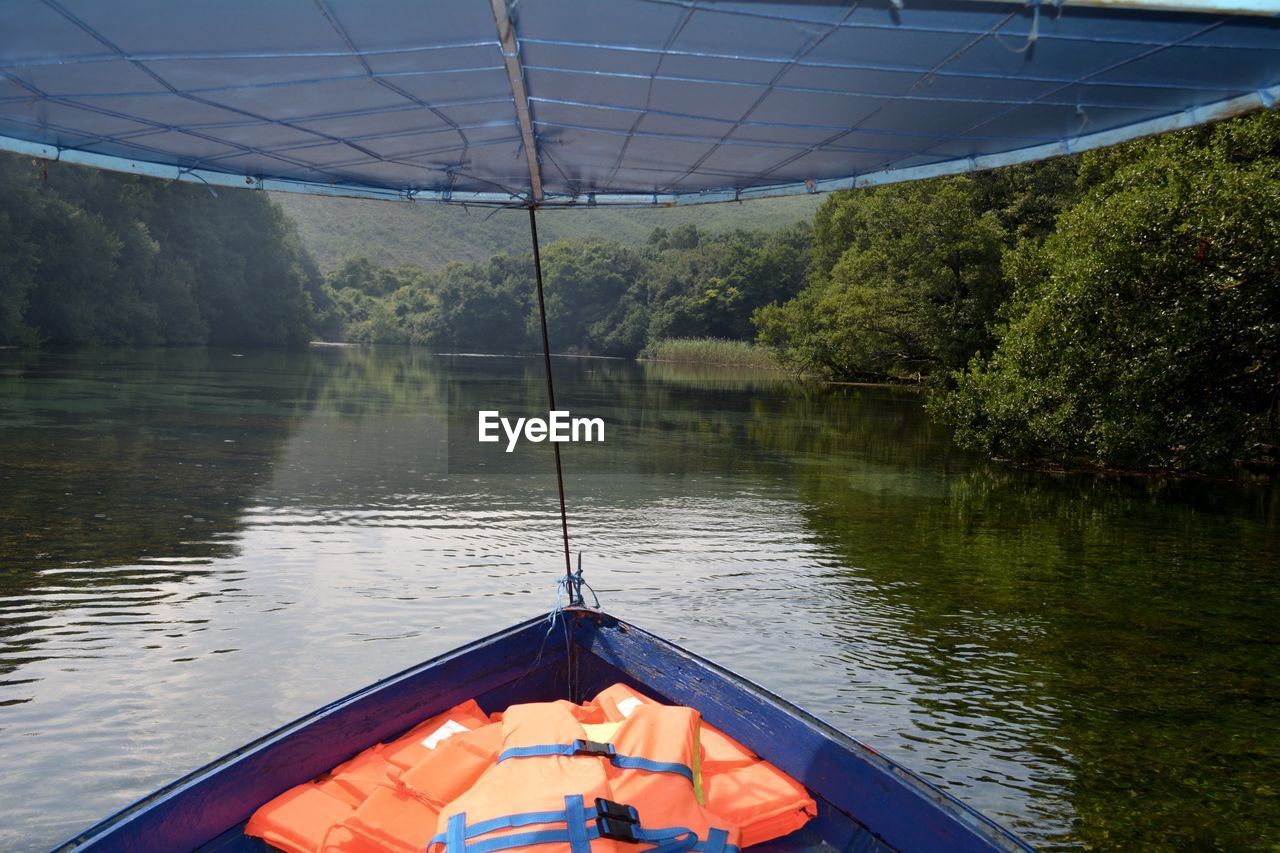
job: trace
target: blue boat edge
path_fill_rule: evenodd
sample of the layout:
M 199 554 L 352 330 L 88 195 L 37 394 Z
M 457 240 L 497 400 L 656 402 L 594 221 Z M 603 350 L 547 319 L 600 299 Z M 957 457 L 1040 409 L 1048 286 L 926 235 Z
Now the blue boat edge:
M 765 853 L 775 850 L 1033 850 L 1012 832 L 926 780 L 776 694 L 661 637 L 594 608 L 571 607 L 516 624 L 408 668 L 325 705 L 189 773 L 75 835 L 54 849 L 60 851 L 267 849 L 260 841 L 243 836 L 243 824 L 258 807 L 286 790 L 318 776 L 370 746 L 394 738 L 421 721 L 472 697 L 489 711 L 519 702 L 566 698 L 579 702 L 619 680 L 660 700 L 697 707 L 705 719 L 804 784 L 819 802 L 819 816 L 793 836 L 751 848 Z
M 1033 847 L 1003 826 L 927 780 L 799 706 L 740 675 L 650 632 L 598 610 L 579 608 L 577 647 L 591 651 L 595 659 L 605 662 L 608 669 L 595 676 L 578 663 L 580 688 L 588 695 L 619 679 L 664 701 L 696 707 L 705 719 L 803 784 L 819 801 L 818 823 L 824 821 L 824 803 L 870 831 L 876 840 L 891 849 L 910 851 L 1033 851 Z M 846 842 L 835 845 L 838 850 L 869 849 L 856 831 Z M 784 839 L 751 849 L 795 850 Z

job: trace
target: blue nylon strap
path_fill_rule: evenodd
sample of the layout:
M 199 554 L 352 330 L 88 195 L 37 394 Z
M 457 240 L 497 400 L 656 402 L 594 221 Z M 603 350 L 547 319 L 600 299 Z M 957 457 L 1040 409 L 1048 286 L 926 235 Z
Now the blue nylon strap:
M 659 762 L 641 757 L 616 754 L 608 758 L 614 766 L 624 769 L 637 769 L 652 772 L 662 772 L 680 775 L 692 782 L 694 778 L 692 769 L 686 765 L 674 762 Z M 574 756 L 580 754 L 573 744 L 549 744 L 510 748 L 502 752 L 497 759 L 499 763 L 505 760 L 516 758 L 555 756 Z
M 718 828 L 710 828 L 706 841 L 698 844 L 695 849 L 704 853 L 737 853 L 737 848 L 727 844 L 728 834 L 726 830 Z
M 466 841 L 466 819 L 465 812 L 460 812 L 450 817 L 446 831 L 446 848 L 453 853 L 463 853 L 467 850 Z
M 435 845 L 443 844 L 447 853 L 494 853 L 515 848 L 543 844 L 568 843 L 571 853 L 591 853 L 591 841 L 601 837 L 596 820 L 599 811 L 594 806 L 586 807 L 582 795 L 566 795 L 564 810 L 533 812 L 502 816 L 467 826 L 465 812 L 452 815 L 447 822 L 446 831 L 435 836 L 427 845 L 428 850 Z M 645 853 L 687 853 L 692 850 L 707 853 L 739 853 L 738 848 L 727 844 L 728 833 L 722 829 L 711 829 L 705 842 L 700 841 L 696 833 L 684 826 L 655 829 L 632 825 L 638 842 L 653 845 Z M 475 841 L 470 840 L 501 829 L 518 828 L 538 824 L 564 824 L 553 828 L 515 833 L 499 837 Z
M 534 845 L 572 842 L 567 828 L 559 828 L 518 833 L 473 843 L 466 848 L 467 853 L 489 853 Z M 589 842 L 600 837 L 597 826 L 593 822 L 583 827 L 584 837 L 587 845 L 584 850 L 590 850 Z M 446 853 L 454 853 L 451 849 Z
M 685 777 L 692 783 L 694 774 L 689 766 L 673 762 L 659 762 L 639 757 L 615 755 L 612 760 L 613 765 L 624 769 L 637 769 L 656 772 L 674 773 Z
M 531 812 L 504 816 L 479 822 L 466 828 L 465 839 L 471 839 L 497 830 L 546 823 L 560 823 L 566 820 L 566 810 Z M 582 809 L 581 817 L 583 821 L 595 819 L 597 813 L 595 807 Z M 434 837 L 429 844 L 444 843 L 448 841 L 446 832 Z M 452 828 L 452 817 L 449 828 Z M 580 802 L 582 797 L 577 797 Z
M 653 830 L 637 827 L 635 831 L 637 838 L 641 841 L 656 845 L 647 853 L 684 853 L 694 850 L 699 841 L 698 836 L 692 830 L 681 827 L 676 827 Z
M 687 853 L 696 849 L 697 845 L 697 836 L 677 838 L 649 849 L 646 853 Z
M 565 820 L 568 839 L 571 853 L 591 853 L 590 843 L 586 833 L 586 823 L 587 819 L 581 795 L 566 796 Z
M 578 754 L 572 744 L 549 744 L 520 747 L 513 747 L 503 751 L 497 759 L 499 763 L 508 759 L 517 758 L 553 756 L 572 756 Z

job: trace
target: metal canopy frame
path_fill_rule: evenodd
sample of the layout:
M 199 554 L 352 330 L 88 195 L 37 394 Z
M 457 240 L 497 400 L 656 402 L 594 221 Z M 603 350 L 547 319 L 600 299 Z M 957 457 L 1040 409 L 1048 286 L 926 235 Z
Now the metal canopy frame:
M 32 157 L 208 185 L 375 199 L 525 207 L 669 206 L 832 191 L 993 168 L 1075 153 L 1273 106 L 1280 97 L 1280 0 L 655 0 L 614 0 L 596 9 L 575 0 L 439 0 L 428 12 L 406 0 L 384 0 L 377 10 L 354 0 L 280 0 L 173 6 L 156 0 L 8 0 L 0 15 L 0 149 Z M 261 32 L 234 29 L 250 11 Z M 156 32 L 129 22 L 160 18 Z
M 185 168 L 117 157 L 0 136 L 0 150 L 34 158 L 170 180 L 195 182 L 209 186 L 385 201 L 414 202 L 507 207 L 670 207 L 823 193 L 913 181 L 999 168 L 1081 153 L 1275 107 L 1280 101 L 1280 84 L 1237 97 L 1121 129 L 1090 134 L 1004 154 L 971 157 L 937 164 L 806 182 L 737 189 L 711 190 L 695 193 L 600 194 L 562 199 L 542 198 L 540 184 L 534 199 L 520 194 L 419 189 L 409 190 L 240 175 L 197 168 Z

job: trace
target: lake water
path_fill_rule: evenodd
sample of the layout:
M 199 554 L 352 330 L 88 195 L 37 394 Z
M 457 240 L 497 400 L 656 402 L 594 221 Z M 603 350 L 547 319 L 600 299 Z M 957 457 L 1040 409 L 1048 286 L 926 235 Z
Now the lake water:
M 606 607 L 785 695 L 1045 847 L 1274 847 L 1280 838 L 1280 490 L 1232 483 L 1160 482 L 1008 471 L 956 451 L 909 390 L 800 384 L 771 375 L 594 360 L 556 359 L 560 406 L 607 420 L 605 444 L 564 448 L 572 541 Z M 311 709 L 397 670 L 550 608 L 562 561 L 551 455 L 546 444 L 483 453 L 468 428 L 478 407 L 528 414 L 543 407 L 541 360 L 433 356 L 411 350 L 324 350 L 290 354 L 193 350 L 0 355 L 0 849 L 44 848 L 177 776 Z

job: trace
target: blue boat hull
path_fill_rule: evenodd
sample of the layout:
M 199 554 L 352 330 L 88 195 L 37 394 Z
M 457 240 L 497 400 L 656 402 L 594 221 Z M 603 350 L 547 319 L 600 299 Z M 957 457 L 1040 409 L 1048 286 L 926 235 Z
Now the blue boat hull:
M 324 707 L 220 759 L 93 826 L 58 849 L 67 850 L 263 850 L 262 842 L 243 836 L 243 824 L 259 806 L 285 790 L 317 776 L 372 745 L 396 737 L 420 721 L 472 697 L 489 711 L 522 702 L 567 698 L 577 702 L 620 680 L 658 699 L 698 708 L 704 718 L 802 782 L 817 799 L 820 814 L 801 831 L 752 850 L 978 851 L 1031 849 L 1008 831 L 893 762 L 765 690 L 658 637 L 594 609 L 572 608 L 557 614 L 522 623 L 400 673 Z

